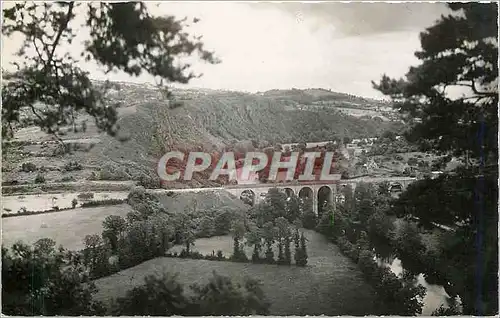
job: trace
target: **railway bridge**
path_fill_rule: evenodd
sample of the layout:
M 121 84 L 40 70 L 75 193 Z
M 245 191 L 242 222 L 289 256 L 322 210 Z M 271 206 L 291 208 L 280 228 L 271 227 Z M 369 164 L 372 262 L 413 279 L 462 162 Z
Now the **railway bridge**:
M 293 194 L 303 199 L 305 198 L 312 199 L 314 213 L 318 216 L 319 206 L 326 202 L 334 205 L 339 201 L 343 200 L 342 189 L 349 185 L 354 193 L 357 184 L 362 182 L 367 183 L 380 183 L 385 181 L 389 182 L 389 191 L 394 194 L 400 193 L 406 189 L 409 184 L 417 180 L 417 178 L 405 177 L 366 178 L 361 178 L 346 180 L 341 180 L 339 174 L 333 181 L 300 182 L 294 181 L 282 183 L 248 184 L 226 186 L 224 189 L 239 198 L 244 199 L 251 200 L 252 204 L 256 204 L 264 198 L 270 188 L 277 188 L 285 192 L 289 197 Z

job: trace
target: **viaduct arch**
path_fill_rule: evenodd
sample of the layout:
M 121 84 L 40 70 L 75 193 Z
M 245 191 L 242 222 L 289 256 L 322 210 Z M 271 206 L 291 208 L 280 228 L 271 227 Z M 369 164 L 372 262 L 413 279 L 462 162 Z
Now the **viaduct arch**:
M 249 185 L 249 184 L 226 187 L 224 189 L 242 200 L 246 203 L 252 205 L 259 203 L 266 195 L 270 188 L 276 188 L 280 189 L 286 193 L 288 198 L 293 194 L 303 200 L 308 199 L 312 201 L 314 213 L 319 216 L 325 211 L 326 207 L 330 204 L 335 208 L 337 202 L 342 200 L 342 193 L 347 188 L 351 188 L 354 194 L 357 183 L 363 182 L 370 183 L 379 183 L 385 181 L 389 181 L 389 192 L 394 195 L 400 193 L 406 189 L 409 184 L 417 180 L 416 178 L 370 178 L 355 180 L 337 180 L 326 183 L 295 183 L 285 184 L 281 183 L 275 184 L 257 184 Z

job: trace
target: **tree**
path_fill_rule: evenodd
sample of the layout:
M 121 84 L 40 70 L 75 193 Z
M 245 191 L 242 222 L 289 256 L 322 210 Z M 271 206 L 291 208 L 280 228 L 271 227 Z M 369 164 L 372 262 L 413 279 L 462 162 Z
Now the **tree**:
M 153 275 L 145 276 L 145 284 L 128 291 L 125 296 L 117 299 L 117 304 L 113 311 L 113 315 L 128 315 L 132 316 L 139 315 L 165 316 L 174 315 L 182 315 L 189 311 L 189 300 L 184 295 L 183 287 L 178 283 L 176 275 L 165 274 L 159 278 Z
M 498 199 L 497 167 L 498 153 L 498 93 L 496 84 L 498 80 L 497 3 L 450 3 L 451 14 L 444 16 L 432 26 L 426 29 L 420 36 L 421 50 L 414 54 L 422 61 L 419 66 L 411 67 L 405 79 L 391 79 L 385 75 L 374 87 L 391 98 L 397 108 L 406 115 L 411 128 L 407 133 L 408 140 L 426 146 L 438 154 L 465 157 L 467 167 L 433 180 L 424 180 L 410 186 L 402 195 L 395 208 L 398 215 L 409 215 L 418 217 L 423 224 L 437 223 L 450 225 L 456 229 L 452 236 L 454 243 L 443 246 L 443 263 L 437 267 L 428 265 L 421 269 L 432 275 L 437 271 L 459 292 L 465 314 L 482 315 L 495 315 L 498 311 Z M 462 97 L 450 92 L 462 88 Z M 485 166 L 490 163 L 494 166 L 490 170 Z
M 262 230 L 256 226 L 252 226 L 250 230 L 246 235 L 246 244 L 250 246 L 254 246 L 254 249 L 252 255 L 252 262 L 257 263 L 261 262 L 260 261 L 260 254 L 262 246 L 261 247 L 262 241 Z
M 302 232 L 300 236 L 300 247 L 296 248 L 295 255 L 295 262 L 297 266 L 305 266 L 307 265 L 307 261 L 308 255 L 307 257 L 306 243 L 306 239 L 303 232 Z
M 364 227 L 366 226 L 369 218 L 375 212 L 374 205 L 374 200 L 376 196 L 374 188 L 371 184 L 364 183 L 360 182 L 357 186 L 355 190 L 354 197 L 355 213 L 358 219 Z
M 195 242 L 196 238 L 194 231 L 192 228 L 186 228 L 182 234 L 182 240 L 186 247 L 186 251 L 187 255 L 189 255 L 191 246 L 193 246 Z
M 18 316 L 49 315 L 66 315 L 70 316 L 91 315 L 104 315 L 105 311 L 102 304 L 91 299 L 97 290 L 88 275 L 86 269 L 78 255 L 62 248 L 54 249 L 55 243 L 49 239 L 43 239 L 34 244 L 33 249 L 28 245 L 21 243 L 14 244 L 10 250 L 2 246 L 2 312 L 7 315 Z
M 125 230 L 127 225 L 126 221 L 120 216 L 115 215 L 107 216 L 103 222 L 103 227 L 104 229 L 103 234 L 103 238 L 107 240 L 111 246 L 111 250 L 116 253 L 118 245 L 118 241 L 121 236 Z
M 291 264 L 291 258 L 292 260 L 291 253 L 291 249 L 290 244 L 291 246 L 291 241 L 290 236 L 287 236 L 284 240 L 284 264 L 289 265 Z
M 312 198 L 306 198 L 302 199 L 302 223 L 305 229 L 314 229 L 317 223 L 317 219 L 316 215 L 313 210 L 313 202 Z
M 246 261 L 247 259 L 244 249 L 244 245 L 242 243 L 240 247 L 240 240 L 244 239 L 245 229 L 245 224 L 240 220 L 236 220 L 233 224 L 232 229 L 233 241 L 234 239 L 233 253 L 232 258 L 236 261 Z
M 287 212 L 286 205 L 286 200 L 287 198 L 285 193 L 277 188 L 271 188 L 266 195 L 265 199 L 265 203 L 267 203 L 271 211 L 270 217 L 273 220 L 279 217 L 284 217 L 287 215 L 286 210 Z
M 2 35 L 6 38 L 16 33 L 23 34 L 24 43 L 17 53 L 17 57 L 24 58 L 22 63 L 15 64 L 17 70 L 11 74 L 4 74 L 5 85 L 2 90 L 2 134 L 4 138 L 11 137 L 16 125 L 37 125 L 47 132 L 55 135 L 60 127 L 67 124 L 74 125 L 75 113 L 83 111 L 94 117 L 97 127 L 113 135 L 117 130 L 117 114 L 115 108 L 106 99 L 105 94 L 110 85 L 97 88 L 88 77 L 88 73 L 77 67 L 78 57 L 62 51 L 75 40 L 77 16 L 82 16 L 90 36 L 89 40 L 84 43 L 84 49 L 81 55 L 86 61 L 93 60 L 108 71 L 119 70 L 133 76 L 138 76 L 144 72 L 149 74 L 160 80 L 159 85 L 176 82 L 186 83 L 197 75 L 192 72 L 187 73 L 189 64 L 177 64 L 179 57 L 198 53 L 201 59 L 210 63 L 218 62 L 211 52 L 205 50 L 199 37 L 192 38 L 183 30 L 187 25 L 185 20 L 176 20 L 173 16 L 159 17 L 152 16 L 144 2 L 111 3 L 89 3 L 85 4 L 74 2 L 40 3 L 15 3 L 3 9 Z M 22 118 L 25 109 L 30 112 L 28 117 Z M 38 102 L 46 105 L 43 107 L 38 106 Z M 169 91 L 165 96 L 170 97 Z
M 90 267 L 93 271 L 96 267 L 99 250 L 98 252 L 98 247 L 102 247 L 103 243 L 103 242 L 100 236 L 96 234 L 92 235 L 86 235 L 83 241 L 85 246 L 84 253 L 84 258 L 86 263 L 89 264 L 90 262 Z
M 368 219 L 368 226 L 367 230 L 371 240 L 379 240 L 381 239 L 387 242 L 391 239 L 395 227 L 392 219 L 387 216 L 383 211 L 378 210 Z
M 267 301 L 258 281 L 250 278 L 244 278 L 243 284 L 239 283 L 234 283 L 229 277 L 218 275 L 215 271 L 207 284 L 202 286 L 195 284 L 190 287 L 195 295 L 192 300 L 194 310 L 193 315 L 219 316 L 224 315 L 264 315 L 269 313 L 269 302 Z
M 381 181 L 377 186 L 377 190 L 378 194 L 383 196 L 384 195 L 389 195 L 390 189 L 390 183 L 387 181 Z
M 383 138 L 390 139 L 388 140 L 392 142 L 396 141 L 396 134 L 392 131 L 385 131 L 382 135 L 381 137 Z
M 264 224 L 262 228 L 262 232 L 265 243 L 267 247 L 265 255 L 266 255 L 266 261 L 269 263 L 274 263 L 274 254 L 272 249 L 272 245 L 276 239 L 277 234 L 277 230 L 274 226 L 272 222 L 268 222 Z
M 375 89 L 390 97 L 397 108 L 407 115 L 413 127 L 408 135 L 410 140 L 418 142 L 423 141 L 431 142 L 435 151 L 450 151 L 457 155 L 468 154 L 478 159 L 483 151 L 497 159 L 498 149 L 497 141 L 498 121 L 497 111 L 498 95 L 494 82 L 498 77 L 497 8 L 497 3 L 454 3 L 448 5 L 453 13 L 443 17 L 435 24 L 420 34 L 421 50 L 414 54 L 423 62 L 415 67 L 411 67 L 405 79 L 396 80 L 383 75 L 379 83 L 373 83 Z M 462 97 L 453 97 L 449 91 L 461 87 L 466 95 Z M 484 137 L 479 145 L 477 135 L 482 129 Z M 418 122 L 413 121 L 418 118 Z
M 408 222 L 404 222 L 402 227 L 398 232 L 396 239 L 397 245 L 397 250 L 402 254 L 410 255 L 415 254 L 417 255 L 425 251 L 425 247 L 422 242 L 421 236 L 415 224 Z
M 286 200 L 286 219 L 291 223 L 300 218 L 300 199 L 297 195 L 293 194 Z

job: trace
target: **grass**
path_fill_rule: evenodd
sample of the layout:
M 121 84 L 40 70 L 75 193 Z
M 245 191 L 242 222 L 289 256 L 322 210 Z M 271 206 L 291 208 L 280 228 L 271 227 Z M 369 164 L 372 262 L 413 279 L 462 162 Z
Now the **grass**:
M 107 303 L 111 302 L 114 298 L 123 296 L 126 291 L 143 283 L 144 277 L 151 274 L 158 275 L 165 272 L 179 273 L 179 281 L 187 285 L 197 282 L 203 283 L 207 281 L 213 271 L 238 279 L 248 276 L 260 280 L 266 296 L 271 303 L 271 315 L 365 315 L 375 312 L 374 300 L 375 296 L 373 290 L 364 280 L 356 265 L 340 253 L 338 247 L 330 243 L 320 234 L 310 231 L 306 231 L 306 236 L 309 240 L 308 247 L 309 260 L 306 268 L 258 264 L 248 264 L 212 261 L 169 258 L 158 258 L 96 281 L 99 291 L 96 298 Z M 212 245 L 203 249 L 222 249 L 225 255 L 229 256 L 230 238 L 212 238 Z M 197 249 L 201 250 L 202 244 L 197 244 Z
M 72 250 L 77 250 L 83 248 L 82 240 L 88 234 L 101 234 L 102 230 L 102 221 L 109 215 L 119 215 L 125 217 L 128 212 L 132 211 L 131 207 L 125 203 L 120 205 L 99 207 L 91 208 L 79 208 L 57 213 L 53 213 L 14 217 L 2 219 L 2 243 L 6 246 L 10 246 L 17 241 L 22 240 L 23 242 L 31 244 L 42 238 L 50 238 L 54 240 L 57 245 L 61 244 L 66 248 Z
M 164 192 L 155 195 L 168 211 L 174 211 L 182 213 L 188 207 L 193 207 L 193 203 L 196 201 L 196 207 L 198 211 L 207 210 L 225 207 L 232 208 L 238 210 L 245 211 L 249 209 L 249 206 L 244 204 L 240 199 L 233 196 L 228 192 L 224 190 L 214 190 L 210 191 L 204 191 L 187 193 L 176 193 L 170 196 Z

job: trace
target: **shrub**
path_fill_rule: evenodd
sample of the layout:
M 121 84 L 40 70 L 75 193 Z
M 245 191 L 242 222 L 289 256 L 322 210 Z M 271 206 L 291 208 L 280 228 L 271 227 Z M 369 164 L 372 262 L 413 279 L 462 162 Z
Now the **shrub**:
M 139 181 L 139 185 L 142 186 L 147 189 L 154 189 L 161 188 L 161 182 L 159 178 L 157 177 L 152 177 L 144 174 L 140 177 Z
M 64 170 L 67 171 L 75 171 L 82 170 L 83 168 L 81 164 L 76 161 L 71 161 L 67 163 L 66 163 L 64 167 Z
M 416 166 L 418 163 L 418 159 L 414 157 L 410 157 L 412 158 L 409 158 L 407 162 L 408 164 L 408 165 L 412 166 Z
M 37 170 L 37 169 L 36 165 L 31 162 L 26 162 L 28 163 L 23 163 L 21 167 L 21 171 L 26 172 L 33 172 Z
M 77 198 L 85 200 L 88 200 L 94 198 L 94 193 L 90 192 L 85 192 L 87 193 L 81 193 L 77 195 Z
M 309 229 L 313 229 L 316 227 L 317 223 L 317 218 L 315 214 L 312 210 L 313 209 L 309 209 L 305 211 L 302 217 L 302 221 L 304 228 Z
M 181 252 L 180 252 L 178 257 L 181 258 L 187 258 L 189 255 L 185 249 L 182 249 Z
M 127 200 L 117 199 L 108 199 L 104 200 L 100 200 L 96 201 L 92 200 L 93 201 L 83 202 L 81 205 L 81 207 L 91 207 L 107 205 L 115 205 L 124 203 Z
M 62 182 L 71 182 L 77 180 L 72 176 L 65 176 L 59 180 Z
M 39 173 L 39 175 L 38 173 L 35 179 L 35 183 L 45 183 L 45 178 L 43 174 Z
M 220 250 L 218 250 L 216 254 L 217 258 L 217 259 L 221 260 L 225 258 L 222 251 Z
M 99 175 L 99 179 L 102 180 L 111 180 L 113 181 L 128 180 L 132 179 L 130 175 L 125 172 L 122 168 L 113 166 L 114 165 L 106 164 L 108 165 L 104 165 L 100 171 Z
M 195 315 L 217 316 L 226 315 L 265 315 L 269 313 L 270 304 L 266 299 L 258 281 L 249 278 L 245 278 L 243 284 L 235 283 L 228 277 L 218 275 L 213 271 L 213 276 L 206 285 L 202 286 L 195 284 L 191 287 L 195 295 L 192 299 L 195 310 L 192 314 Z
M 21 207 L 18 211 L 17 213 L 22 214 L 28 213 L 27 212 L 27 211 L 26 207 Z
M 18 185 L 19 183 L 19 181 L 17 180 L 9 180 L 1 183 L 3 184 L 1 185 L 5 186 Z
M 307 264 L 307 259 L 308 257 L 306 249 L 306 239 L 303 233 L 301 233 L 300 240 L 300 245 L 298 249 L 296 249 L 295 260 L 297 266 L 306 266 Z

